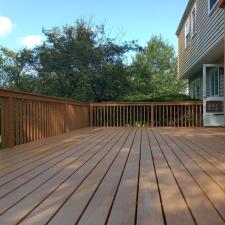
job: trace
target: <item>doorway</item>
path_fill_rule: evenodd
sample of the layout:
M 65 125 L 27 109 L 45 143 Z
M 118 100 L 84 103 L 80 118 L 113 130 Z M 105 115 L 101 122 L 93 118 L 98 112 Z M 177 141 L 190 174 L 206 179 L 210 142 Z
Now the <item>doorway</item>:
M 224 126 L 224 69 L 223 65 L 211 64 L 206 64 L 204 65 L 203 66 L 203 113 L 204 111 L 203 118 L 203 122 L 204 126 Z

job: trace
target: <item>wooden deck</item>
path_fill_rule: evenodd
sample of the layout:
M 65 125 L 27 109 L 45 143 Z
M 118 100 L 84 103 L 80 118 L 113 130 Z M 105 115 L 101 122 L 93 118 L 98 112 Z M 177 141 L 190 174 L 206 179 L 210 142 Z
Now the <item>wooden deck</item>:
M 193 128 L 113 128 L 86 128 L 33 143 L 17 146 L 12 150 L 7 149 L 0 151 L 0 225 L 34 225 L 42 225 L 47 224 L 56 225 L 130 225 L 134 224 L 147 225 L 225 225 L 225 129 L 215 128 L 211 129 Z

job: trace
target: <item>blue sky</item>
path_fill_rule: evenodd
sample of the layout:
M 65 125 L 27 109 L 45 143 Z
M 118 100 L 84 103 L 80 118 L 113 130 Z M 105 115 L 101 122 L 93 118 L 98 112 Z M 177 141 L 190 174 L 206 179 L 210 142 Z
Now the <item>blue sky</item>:
M 134 1 L 130 0 L 113 0 L 109 1 L 97 0 L 42 0 L 0 0 L 0 45 L 13 49 L 18 49 L 22 46 L 30 46 L 41 41 L 42 27 L 47 28 L 68 24 L 72 24 L 76 19 L 83 18 L 91 18 L 97 23 L 105 23 L 108 32 L 114 36 L 122 33 L 123 40 L 137 40 L 144 47 L 153 34 L 161 34 L 173 44 L 177 49 L 177 40 L 175 33 L 179 22 L 186 6 L 188 0 L 155 1 L 151 0 L 138 0 Z

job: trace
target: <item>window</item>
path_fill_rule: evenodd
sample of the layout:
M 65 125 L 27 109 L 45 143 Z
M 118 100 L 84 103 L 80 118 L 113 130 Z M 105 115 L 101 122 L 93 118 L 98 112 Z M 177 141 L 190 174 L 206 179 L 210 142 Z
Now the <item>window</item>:
M 202 97 L 201 93 L 202 89 L 201 88 L 201 82 L 200 78 L 197 79 L 191 82 L 190 87 L 190 96 L 194 99 L 201 99 L 201 95 Z
M 185 24 L 185 46 L 186 48 L 189 44 L 190 40 L 190 20 L 188 19 Z
M 192 37 L 195 35 L 196 31 L 196 5 L 194 5 L 194 6 L 191 13 L 191 25 Z
M 220 77 L 219 70 L 216 66 L 215 68 L 209 68 L 208 71 L 206 79 L 207 84 L 206 88 L 207 86 L 207 97 L 215 97 L 220 95 Z
M 213 10 L 216 5 L 216 2 L 217 4 L 218 0 L 208 0 L 208 3 L 209 13 Z

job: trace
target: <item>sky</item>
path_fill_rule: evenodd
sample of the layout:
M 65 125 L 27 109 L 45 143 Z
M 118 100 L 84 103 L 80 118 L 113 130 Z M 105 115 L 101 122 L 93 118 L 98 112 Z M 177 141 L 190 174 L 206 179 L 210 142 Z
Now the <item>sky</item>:
M 17 50 L 23 47 L 31 48 L 37 44 L 41 43 L 44 39 L 42 32 L 42 28 L 50 29 L 54 26 L 62 26 L 67 24 L 72 25 L 76 20 L 81 18 L 94 20 L 93 21 L 98 24 L 104 23 L 107 31 L 112 37 L 119 36 L 124 41 L 137 40 L 140 45 L 145 46 L 152 35 L 161 35 L 177 48 L 177 38 L 175 34 L 177 28 L 184 11 L 187 4 L 188 0 L 165 0 L 161 1 L 145 0 L 113 0 L 109 1 L 105 0 L 39 0 L 0 0 L 0 45 L 15 50 Z

